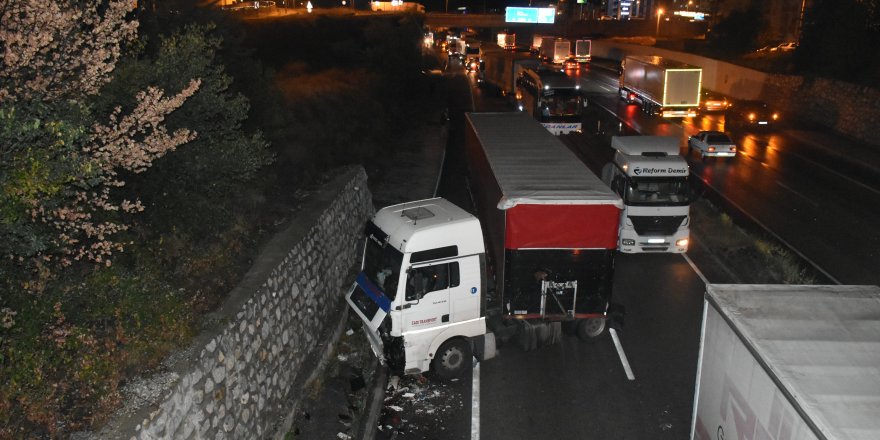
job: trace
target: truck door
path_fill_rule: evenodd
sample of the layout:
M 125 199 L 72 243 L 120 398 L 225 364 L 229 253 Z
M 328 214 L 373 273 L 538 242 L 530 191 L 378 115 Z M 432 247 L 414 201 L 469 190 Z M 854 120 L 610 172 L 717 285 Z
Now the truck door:
M 451 293 L 460 286 L 460 265 L 458 261 L 448 261 L 440 263 L 429 263 L 422 265 L 413 265 L 407 275 L 405 295 L 405 302 L 402 315 L 401 329 L 402 333 L 426 329 L 451 323 Z

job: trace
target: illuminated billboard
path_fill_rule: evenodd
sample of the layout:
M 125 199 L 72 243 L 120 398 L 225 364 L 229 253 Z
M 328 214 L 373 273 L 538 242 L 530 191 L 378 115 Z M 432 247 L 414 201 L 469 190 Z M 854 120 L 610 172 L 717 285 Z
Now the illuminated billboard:
M 516 7 L 506 7 L 505 21 L 508 23 L 528 23 L 553 24 L 555 17 L 555 8 L 538 8 Z

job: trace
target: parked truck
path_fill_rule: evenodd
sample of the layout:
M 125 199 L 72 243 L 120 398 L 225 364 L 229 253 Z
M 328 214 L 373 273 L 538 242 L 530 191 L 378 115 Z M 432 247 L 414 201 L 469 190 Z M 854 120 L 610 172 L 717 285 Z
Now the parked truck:
M 514 96 L 516 89 L 516 81 L 524 69 L 537 69 L 541 63 L 537 58 L 528 52 L 517 52 L 505 50 L 495 45 L 483 44 L 482 52 L 483 67 L 478 78 L 481 85 L 497 89 L 502 96 Z
M 469 369 L 472 356 L 482 360 L 494 357 L 496 336 L 505 341 L 515 332 L 525 349 L 559 340 L 563 322 L 583 339 L 595 338 L 604 332 L 607 320 L 618 312 L 610 303 L 620 200 L 557 139 L 525 114 L 513 113 L 467 113 L 466 152 L 478 218 L 445 199 L 437 198 L 401 204 L 380 209 L 365 227 L 366 236 L 362 270 L 345 299 L 363 321 L 374 352 L 395 372 L 417 373 L 432 369 L 442 377 L 454 377 Z
M 562 64 L 571 54 L 570 47 L 570 43 L 567 39 L 551 37 L 541 37 L 540 55 L 546 62 L 554 64 Z
M 536 53 L 537 53 L 541 50 L 540 49 L 544 36 L 540 34 L 533 34 L 532 38 L 532 42 L 530 46 L 530 50 Z
M 514 50 L 516 46 L 516 34 L 508 32 L 497 33 L 497 42 L 498 46 L 506 50 Z
M 574 56 L 576 60 L 580 63 L 587 63 L 591 61 L 591 40 L 579 39 L 575 41 L 575 52 Z
M 880 291 L 877 286 L 765 285 L 737 285 L 709 284 L 705 296 L 691 431 L 691 440 L 742 439 L 814 439 L 831 440 L 880 438 Z
M 645 113 L 667 117 L 692 117 L 696 116 L 700 101 L 702 74 L 702 68 L 655 56 L 626 56 L 621 65 L 621 73 L 619 79 L 619 96 L 629 104 L 638 104 Z
M 679 153 L 678 138 L 669 136 L 612 136 L 611 146 L 615 151 L 612 161 L 602 168 L 602 180 L 623 199 L 624 208 L 621 213 L 618 250 L 625 253 L 658 252 L 683 253 L 687 251 L 689 242 L 689 207 L 690 201 L 688 180 L 689 170 L 687 162 Z

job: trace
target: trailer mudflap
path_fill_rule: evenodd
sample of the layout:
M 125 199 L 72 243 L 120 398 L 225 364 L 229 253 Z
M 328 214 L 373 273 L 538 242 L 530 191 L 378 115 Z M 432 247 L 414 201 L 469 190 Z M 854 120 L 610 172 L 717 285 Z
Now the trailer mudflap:
M 618 331 L 622 330 L 624 325 L 625 311 L 625 307 L 621 304 L 613 302 L 609 304 L 607 312 L 607 320 L 610 327 Z

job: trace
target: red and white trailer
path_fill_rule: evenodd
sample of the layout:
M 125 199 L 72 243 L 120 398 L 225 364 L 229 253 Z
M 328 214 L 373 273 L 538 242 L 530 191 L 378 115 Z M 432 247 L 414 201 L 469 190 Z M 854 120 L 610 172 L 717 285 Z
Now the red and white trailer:
M 707 285 L 691 435 L 692 440 L 739 439 L 815 439 L 880 439 L 880 290 L 877 286 L 803 285 L 715 285 Z
M 510 113 L 467 113 L 465 145 L 472 193 L 483 228 L 489 262 L 496 279 L 495 294 L 503 318 L 520 320 L 565 321 L 575 324 L 583 337 L 595 337 L 603 332 L 611 303 L 614 259 L 617 246 L 619 216 L 623 205 L 621 199 L 596 176 L 557 138 L 526 114 L 514 112 Z

